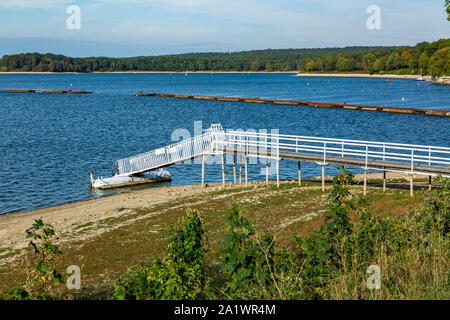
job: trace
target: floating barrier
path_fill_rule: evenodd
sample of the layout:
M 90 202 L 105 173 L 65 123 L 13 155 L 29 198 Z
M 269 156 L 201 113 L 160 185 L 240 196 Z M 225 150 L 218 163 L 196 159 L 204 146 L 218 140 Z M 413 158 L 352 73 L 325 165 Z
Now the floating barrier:
M 317 108 L 334 108 L 350 110 L 372 111 L 393 113 L 400 114 L 418 114 L 430 116 L 450 117 L 450 110 L 427 109 L 396 107 L 365 105 L 344 104 L 334 103 L 313 102 L 309 101 L 284 100 L 272 99 L 251 98 L 239 97 L 209 96 L 197 95 L 179 94 L 157 93 L 138 92 L 134 96 L 151 96 L 189 99 L 208 100 L 212 100 L 234 102 L 259 103 L 266 104 L 291 105 L 292 106 L 307 106 Z
M 58 90 L 38 89 L 0 89 L 0 93 L 56 93 L 77 94 L 86 94 L 95 93 L 90 91 L 84 90 Z
M 0 93 L 32 93 L 36 91 L 37 90 L 31 89 L 0 89 Z

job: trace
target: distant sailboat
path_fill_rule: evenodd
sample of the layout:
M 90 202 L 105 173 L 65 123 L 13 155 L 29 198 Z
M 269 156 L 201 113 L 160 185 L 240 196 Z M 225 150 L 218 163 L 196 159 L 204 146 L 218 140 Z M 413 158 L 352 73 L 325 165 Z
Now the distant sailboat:
M 414 80 L 420 82 L 426 81 L 428 80 L 424 78 L 423 74 L 423 70 L 421 67 L 421 76 L 417 79 Z

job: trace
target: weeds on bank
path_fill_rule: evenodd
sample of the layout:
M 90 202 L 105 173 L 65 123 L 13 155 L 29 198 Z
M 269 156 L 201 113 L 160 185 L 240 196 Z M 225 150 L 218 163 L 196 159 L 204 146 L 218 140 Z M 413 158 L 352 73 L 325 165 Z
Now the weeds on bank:
M 173 228 L 166 257 L 142 266 L 130 268 L 127 274 L 117 280 L 113 290 L 113 297 L 120 299 L 374 299 L 449 298 L 449 275 L 448 262 L 450 211 L 450 186 L 449 179 L 438 178 L 443 187 L 427 194 L 425 209 L 420 212 L 410 212 L 409 216 L 396 218 L 379 218 L 371 216 L 365 198 L 351 194 L 350 187 L 353 183 L 353 176 L 350 171 L 341 168 L 341 173 L 334 180 L 324 221 L 320 229 L 305 237 L 293 237 L 298 248 L 294 251 L 280 250 L 276 244 L 276 234 L 255 227 L 243 214 L 242 210 L 235 206 L 228 211 L 227 233 L 219 242 L 219 256 L 211 261 L 204 261 L 202 244 L 204 234 L 201 219 L 196 211 L 189 211 L 186 217 Z M 368 270 L 374 266 L 381 270 L 379 289 L 368 286 Z M 350 219 L 351 214 L 359 215 L 359 219 Z M 212 270 L 208 275 L 204 270 Z
M 27 281 L 20 287 L 11 289 L 5 298 L 12 300 L 53 300 L 59 297 L 55 292 L 55 287 L 64 283 L 63 276 L 54 266 L 54 259 L 58 256 L 62 254 L 58 246 L 53 243 L 53 239 L 55 236 L 55 231 L 51 225 L 44 223 L 41 219 L 37 219 L 31 228 L 27 230 L 27 237 L 30 238 L 29 245 L 34 255 L 32 259 L 37 259 L 37 263 L 33 269 L 27 271 Z
M 121 299 L 423 299 L 449 299 L 449 277 L 450 179 L 437 178 L 442 188 L 425 193 L 425 205 L 423 209 L 411 211 L 407 217 L 383 218 L 371 215 L 367 198 L 352 192 L 353 176 L 350 171 L 342 169 L 340 175 L 334 178 L 323 223 L 319 229 L 305 237 L 297 236 L 293 238 L 295 250 L 281 250 L 277 244 L 277 234 L 257 227 L 245 217 L 245 212 L 236 205 L 228 210 L 227 233 L 221 238 L 210 259 L 205 260 L 206 244 L 204 226 L 200 213 L 188 209 L 186 216 L 171 226 L 169 242 L 164 256 L 139 266 L 130 267 L 126 274 L 116 280 L 106 298 Z M 58 247 L 52 243 L 55 233 L 53 228 L 37 219 L 29 234 L 30 244 L 37 261 L 36 266 L 28 272 L 28 279 L 22 287 L 11 289 L 4 299 L 51 299 L 62 298 L 55 292 L 64 279 L 54 266 L 55 260 L 61 253 Z M 375 267 L 381 271 L 379 289 L 369 288 L 368 284 L 370 267 Z
M 177 223 L 171 226 L 169 244 L 166 250 L 166 255 L 163 259 L 157 258 L 150 262 L 142 266 L 129 268 L 126 276 L 116 281 L 113 293 L 113 297 L 120 300 L 127 299 L 193 299 L 198 298 L 204 285 L 203 237 L 204 233 L 201 220 L 199 215 L 196 211 L 188 210 L 187 215 Z

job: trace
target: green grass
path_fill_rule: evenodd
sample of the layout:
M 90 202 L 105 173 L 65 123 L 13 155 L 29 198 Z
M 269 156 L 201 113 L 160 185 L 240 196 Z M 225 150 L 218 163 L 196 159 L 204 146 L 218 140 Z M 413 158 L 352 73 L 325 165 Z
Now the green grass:
M 258 226 L 270 229 L 278 234 L 277 241 L 281 247 L 290 248 L 294 246 L 293 235 L 307 235 L 321 225 L 329 191 L 322 193 L 320 188 L 321 182 L 311 182 L 307 181 L 299 188 L 297 182 L 281 183 L 279 190 L 275 185 L 252 185 L 248 187 L 235 187 L 198 194 L 146 208 L 131 209 L 130 213 L 97 221 L 94 225 L 110 230 L 84 241 L 74 241 L 62 247 L 63 255 L 57 264 L 63 271 L 69 265 L 79 265 L 82 270 L 83 285 L 86 289 L 80 294 L 84 297 L 99 297 L 111 284 L 114 278 L 124 273 L 128 267 L 152 260 L 153 257 L 162 255 L 167 244 L 168 235 L 167 228 L 185 213 L 187 208 L 198 209 L 204 220 L 206 234 L 207 258 L 217 254 L 217 243 L 226 231 L 226 210 L 235 204 L 243 208 L 245 215 Z M 384 193 L 379 189 L 368 187 L 368 198 L 377 215 L 404 215 L 412 208 L 419 208 L 423 203 L 423 195 L 417 192 L 414 198 L 409 198 L 409 190 L 397 189 Z M 25 256 L 23 259 L 0 267 L 0 292 L 4 292 L 16 281 L 22 281 L 26 276 L 24 269 L 17 267 L 30 256 Z M 77 230 L 94 226 L 93 221 L 73 228 Z M 355 187 L 356 192 L 361 192 L 361 188 Z
M 73 228 L 73 230 L 77 230 L 82 229 L 86 227 L 88 227 L 94 225 L 94 222 L 90 222 L 80 225 L 77 226 Z

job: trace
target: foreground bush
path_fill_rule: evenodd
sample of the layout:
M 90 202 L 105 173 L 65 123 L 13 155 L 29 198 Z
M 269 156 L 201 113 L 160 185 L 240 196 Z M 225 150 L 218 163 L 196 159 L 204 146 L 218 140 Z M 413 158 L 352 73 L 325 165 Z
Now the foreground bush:
M 116 281 L 114 289 L 113 297 L 118 299 L 196 299 L 201 292 L 204 283 L 203 260 L 203 238 L 204 232 L 200 217 L 196 211 L 189 211 L 185 217 L 171 227 L 169 243 L 166 255 L 163 259 L 156 258 L 151 262 L 139 267 L 133 267 L 129 269 L 126 276 Z
M 419 212 L 411 211 L 408 217 L 382 218 L 371 216 L 365 199 L 353 195 L 349 190 L 354 181 L 351 172 L 341 169 L 341 173 L 335 179 L 323 225 L 306 237 L 294 237 L 298 250 L 290 251 L 278 249 L 275 235 L 255 227 L 243 214 L 239 208 L 234 207 L 229 210 L 227 227 L 228 231 L 219 242 L 220 256 L 208 262 L 204 262 L 203 236 L 204 232 L 199 215 L 194 211 L 188 211 L 187 216 L 171 229 L 171 236 L 165 257 L 138 267 L 130 268 L 127 275 L 117 281 L 114 288 L 114 297 L 120 299 L 366 299 L 449 299 L 449 274 L 450 179 L 439 178 L 442 188 L 427 194 L 424 209 Z M 208 269 L 212 270 L 208 278 L 205 274 Z M 210 267 L 218 265 L 219 269 Z
M 54 300 L 60 298 L 55 288 L 64 284 L 63 275 L 57 269 L 54 262 L 55 258 L 62 254 L 58 246 L 53 243 L 53 239 L 55 236 L 55 229 L 49 224 L 45 223 L 40 219 L 36 219 L 31 228 L 27 230 L 29 240 L 29 248 L 33 251 L 29 261 L 36 261 L 36 265 L 27 269 L 27 279 L 25 283 L 18 287 L 11 289 L 4 297 L 10 300 Z

